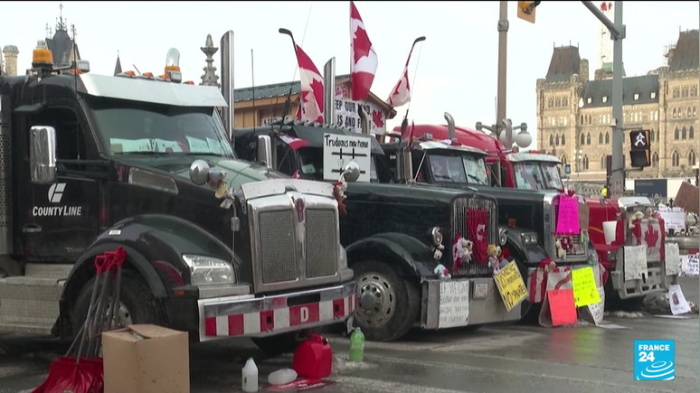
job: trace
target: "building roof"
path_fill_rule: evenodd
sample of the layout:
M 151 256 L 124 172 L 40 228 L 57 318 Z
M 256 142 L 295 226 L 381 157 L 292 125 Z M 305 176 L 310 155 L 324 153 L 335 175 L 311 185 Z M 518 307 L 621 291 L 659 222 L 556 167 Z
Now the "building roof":
M 697 70 L 699 67 L 699 30 L 690 30 L 680 33 L 674 52 L 669 65 L 671 71 Z
M 580 63 L 581 59 L 578 47 L 570 46 L 563 46 L 561 47 L 555 47 L 552 56 L 546 78 L 546 82 L 565 82 L 569 80 L 573 74 L 580 74 Z
M 53 38 L 46 39 L 47 48 L 50 49 L 53 55 L 54 63 L 57 66 L 61 66 L 70 65 L 70 56 L 73 49 L 73 41 L 70 37 L 65 29 L 57 29 L 53 37 Z M 76 51 L 75 59 L 80 59 L 80 55 L 76 45 L 75 49 Z
M 623 105 L 637 105 L 653 103 L 658 103 L 659 99 L 659 82 L 658 75 L 643 75 L 623 78 Z M 612 105 L 612 78 L 605 80 L 596 80 L 588 82 L 583 97 L 583 108 L 606 107 Z M 635 94 L 639 94 L 638 99 L 634 100 Z M 604 103 L 604 96 L 606 98 Z M 591 99 L 589 104 L 589 98 Z
M 299 81 L 287 82 L 260 86 L 241 88 L 234 90 L 234 102 L 245 102 L 253 100 L 253 90 L 255 99 L 260 99 L 280 97 L 286 97 L 289 92 L 291 86 L 291 94 L 296 95 L 300 93 L 301 89 L 301 85 Z M 387 118 L 392 118 L 396 115 L 396 111 L 387 103 L 371 92 L 370 91 L 368 99 L 386 110 L 388 114 Z M 350 80 L 350 74 L 344 75 L 336 76 L 336 84 L 344 83 Z

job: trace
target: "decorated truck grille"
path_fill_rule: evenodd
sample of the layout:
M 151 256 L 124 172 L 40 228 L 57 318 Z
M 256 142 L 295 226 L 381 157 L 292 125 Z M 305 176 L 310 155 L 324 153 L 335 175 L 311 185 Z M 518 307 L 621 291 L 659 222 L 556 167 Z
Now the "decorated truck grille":
M 257 234 L 260 246 L 259 251 L 260 273 L 259 281 L 264 285 L 296 281 L 302 282 L 308 279 L 313 279 L 335 275 L 337 271 L 338 244 L 337 223 L 335 210 L 331 208 L 308 208 L 304 210 L 302 223 L 300 225 L 299 214 L 293 207 L 284 209 L 266 210 L 258 212 L 258 223 Z
M 588 251 L 588 244 L 582 244 L 581 237 L 580 235 L 558 235 L 555 230 L 558 217 L 557 215 L 558 205 L 552 204 L 550 206 L 552 219 L 549 228 L 545 225 L 545 234 L 544 232 L 546 248 L 556 263 L 565 262 L 579 262 L 587 259 Z M 566 252 L 566 258 L 561 258 L 557 250 L 557 240 Z
M 472 256 L 470 263 L 462 263 L 458 272 L 452 272 L 456 275 L 478 276 L 488 274 L 492 271 L 488 266 L 488 260 L 487 249 L 489 244 L 498 244 L 498 230 L 496 201 L 480 197 L 466 197 L 456 198 L 452 204 L 452 216 L 451 231 L 453 238 L 457 235 L 473 242 Z

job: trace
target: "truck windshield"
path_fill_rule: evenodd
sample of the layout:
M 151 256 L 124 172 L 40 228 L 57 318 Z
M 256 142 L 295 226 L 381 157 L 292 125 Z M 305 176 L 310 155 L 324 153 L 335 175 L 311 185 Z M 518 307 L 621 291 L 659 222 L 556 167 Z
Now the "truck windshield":
M 132 101 L 93 97 L 88 102 L 97 123 L 98 131 L 111 155 L 128 154 L 181 154 L 217 156 L 234 159 L 234 153 L 225 135 L 223 127 L 213 107 L 179 107 Z
M 517 188 L 522 189 L 536 190 L 555 189 L 560 189 L 564 187 L 557 167 L 555 163 L 539 162 L 519 162 L 513 164 Z
M 462 154 L 460 155 L 451 155 L 429 154 L 428 159 L 434 180 L 438 182 L 463 183 L 469 183 L 481 185 L 489 185 L 489 180 L 484 161 L 480 156 Z

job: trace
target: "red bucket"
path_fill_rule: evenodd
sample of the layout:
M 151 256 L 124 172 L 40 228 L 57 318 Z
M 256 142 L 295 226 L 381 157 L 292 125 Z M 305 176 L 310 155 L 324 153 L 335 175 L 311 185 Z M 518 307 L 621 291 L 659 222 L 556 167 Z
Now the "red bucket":
M 331 346 L 325 338 L 316 334 L 309 334 L 306 340 L 300 344 L 294 354 L 292 367 L 300 377 L 318 379 L 327 377 L 331 374 L 333 358 Z

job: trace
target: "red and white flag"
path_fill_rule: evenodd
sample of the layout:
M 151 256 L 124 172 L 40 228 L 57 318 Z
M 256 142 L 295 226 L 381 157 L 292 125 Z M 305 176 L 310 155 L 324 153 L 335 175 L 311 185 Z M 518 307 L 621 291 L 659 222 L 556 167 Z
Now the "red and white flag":
M 362 19 L 352 0 L 350 3 L 350 26 L 351 48 L 351 61 L 352 65 L 351 70 L 352 100 L 363 100 L 368 97 L 376 72 L 378 64 L 378 57 L 368 36 Z
M 458 273 L 461 267 L 462 261 L 461 257 L 463 250 L 461 243 L 461 239 L 462 237 L 460 233 L 456 233 L 453 242 L 452 250 L 453 260 L 453 269 L 452 269 L 454 273 Z
M 311 145 L 309 144 L 311 143 L 307 141 L 302 139 L 296 138 L 286 134 L 280 132 L 279 137 L 283 142 L 284 142 L 288 144 L 292 150 L 296 150 L 303 147 Z
M 297 44 L 296 48 L 300 77 L 301 88 L 300 97 L 300 104 L 296 114 L 297 120 L 306 120 L 323 123 L 324 102 L 323 98 L 324 92 L 323 78 L 315 65 L 306 53 Z
M 398 107 L 403 105 L 409 102 L 411 98 L 410 87 L 408 76 L 408 68 L 413 50 L 415 46 L 415 42 L 409 53 L 403 72 L 402 76 L 393 89 L 387 101 L 392 107 Z

